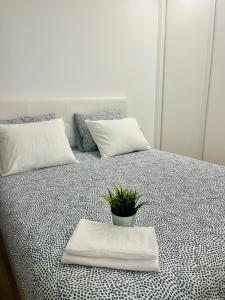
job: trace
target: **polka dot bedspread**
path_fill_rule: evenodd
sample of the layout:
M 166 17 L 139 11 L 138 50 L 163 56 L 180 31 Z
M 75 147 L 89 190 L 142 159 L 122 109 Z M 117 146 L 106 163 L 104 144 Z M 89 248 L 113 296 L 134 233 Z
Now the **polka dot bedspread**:
M 97 152 L 87 153 L 74 152 L 80 164 L 48 168 L 0 178 L 0 226 L 8 251 L 9 258 L 16 272 L 24 299 L 52 299 L 103 300 L 107 299 L 116 300 L 144 300 L 148 299 L 161 300 L 180 300 L 184 299 L 203 300 L 225 300 L 225 168 L 223 167 L 156 150 L 148 150 L 101 160 Z M 63 265 L 60 260 L 64 249 L 72 233 L 80 219 L 84 218 L 101 222 L 111 222 L 110 209 L 101 197 L 114 183 L 137 189 L 142 195 L 142 201 L 149 201 L 148 205 L 139 210 L 135 222 L 135 226 L 155 226 L 159 248 L 160 273 L 139 272 L 73 265 Z

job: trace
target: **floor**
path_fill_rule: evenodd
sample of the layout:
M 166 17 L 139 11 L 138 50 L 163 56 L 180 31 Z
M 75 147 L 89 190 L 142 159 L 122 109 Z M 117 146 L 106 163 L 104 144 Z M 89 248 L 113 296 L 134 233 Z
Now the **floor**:
M 16 285 L 11 268 L 8 260 L 3 242 L 1 236 L 0 237 L 0 283 L 1 299 L 8 300 L 20 300 L 20 299 Z

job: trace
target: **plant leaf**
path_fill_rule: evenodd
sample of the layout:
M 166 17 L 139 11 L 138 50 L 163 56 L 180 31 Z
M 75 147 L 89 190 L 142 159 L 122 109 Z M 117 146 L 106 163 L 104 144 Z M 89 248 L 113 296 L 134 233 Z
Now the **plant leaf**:
M 148 202 L 141 203 L 137 205 L 138 199 L 142 196 L 138 191 L 131 189 L 126 188 L 121 185 L 116 186 L 115 184 L 114 186 L 114 192 L 112 191 L 108 188 L 108 194 L 104 195 L 103 196 L 103 197 L 110 206 L 113 214 L 124 217 L 130 216 L 135 214 L 140 207 L 141 207 Z

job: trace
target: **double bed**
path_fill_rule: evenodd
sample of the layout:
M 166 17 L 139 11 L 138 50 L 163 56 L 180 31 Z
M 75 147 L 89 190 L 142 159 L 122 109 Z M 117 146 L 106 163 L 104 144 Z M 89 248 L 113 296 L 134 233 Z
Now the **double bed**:
M 149 299 L 162 300 L 188 299 L 221 300 L 225 298 L 225 168 L 220 166 L 156 150 L 150 150 L 121 155 L 101 160 L 98 152 L 83 153 L 75 150 L 75 155 L 80 163 L 75 165 L 67 165 L 47 168 L 4 177 L 0 177 L 0 227 L 8 253 L 9 258 L 17 279 L 21 295 L 25 299 L 113 299 Z M 156 233 L 159 250 L 160 272 L 140 272 L 62 264 L 61 259 L 64 249 L 79 220 L 83 218 L 103 222 L 111 222 L 111 212 L 101 195 L 114 184 L 120 184 L 137 189 L 143 195 L 142 199 L 149 204 L 141 209 L 136 217 L 135 226 L 154 226 Z

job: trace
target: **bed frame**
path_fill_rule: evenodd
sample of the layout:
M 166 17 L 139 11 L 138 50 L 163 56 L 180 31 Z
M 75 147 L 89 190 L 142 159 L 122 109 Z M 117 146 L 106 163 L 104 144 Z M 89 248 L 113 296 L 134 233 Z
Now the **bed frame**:
M 2 279 L 1 285 L 3 285 L 3 293 L 2 297 L 4 297 L 4 299 L 13 300 L 22 300 L 22 299 L 19 292 L 18 284 L 16 281 L 16 277 L 14 272 L 13 271 L 8 258 L 6 249 L 2 236 L 1 231 L 0 233 L 0 259 L 1 277 L 1 281 Z M 4 292 L 4 288 L 6 292 L 5 294 Z
M 16 98 L 10 97 L 0 98 L 0 120 L 11 119 L 17 117 L 29 115 L 31 116 L 54 112 L 58 118 L 63 118 L 66 126 L 66 134 L 72 148 L 75 144 L 73 129 L 73 117 L 74 113 L 90 113 L 102 110 L 109 110 L 116 109 L 120 111 L 123 117 L 127 115 L 127 98 L 123 96 L 121 97 L 97 97 L 75 98 Z M 7 246 L 4 242 L 4 237 L 0 234 L 0 238 L 1 252 L 3 253 L 4 263 L 7 269 L 12 290 L 15 299 L 23 299 L 16 273 L 12 264 L 11 267 L 7 255 Z
M 127 112 L 127 97 L 90 97 L 88 98 L 4 98 L 0 99 L 0 120 L 9 119 L 20 116 L 28 115 L 30 116 L 54 112 L 58 118 L 63 118 L 66 126 L 66 134 L 71 146 L 75 146 L 75 141 L 73 131 L 73 113 L 90 113 L 102 110 L 118 109 L 121 112 L 122 116 L 126 116 Z

